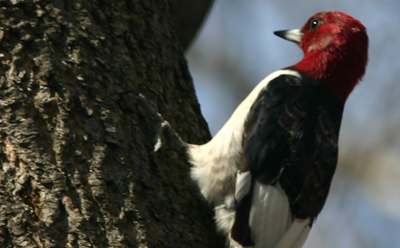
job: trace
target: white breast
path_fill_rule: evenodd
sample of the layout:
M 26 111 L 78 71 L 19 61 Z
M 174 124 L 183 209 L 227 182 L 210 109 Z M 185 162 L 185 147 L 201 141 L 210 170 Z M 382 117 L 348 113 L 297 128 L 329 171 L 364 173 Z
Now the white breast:
M 257 98 L 261 90 L 263 90 L 271 80 L 283 74 L 287 74 L 300 77 L 298 72 L 291 70 L 278 70 L 268 76 L 257 85 L 253 90 L 238 107 L 234 112 L 231 117 L 213 139 L 207 143 L 202 145 L 189 145 L 188 153 L 190 162 L 193 166 L 191 170 L 192 179 L 199 185 L 201 192 L 206 199 L 216 205 L 220 205 L 224 202 L 224 198 L 234 193 L 235 178 L 242 154 L 242 143 L 244 123 L 249 112 L 253 104 Z

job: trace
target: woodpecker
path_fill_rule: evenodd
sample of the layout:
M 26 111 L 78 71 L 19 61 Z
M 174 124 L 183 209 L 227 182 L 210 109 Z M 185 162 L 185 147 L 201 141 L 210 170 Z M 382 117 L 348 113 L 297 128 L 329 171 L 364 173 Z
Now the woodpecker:
M 229 237 L 230 247 L 280 248 L 302 247 L 316 218 L 323 208 L 337 164 L 338 154 L 338 139 L 344 105 L 347 98 L 365 72 L 368 59 L 368 36 L 362 23 L 349 15 L 339 12 L 320 12 L 311 17 L 302 28 L 275 32 L 276 35 L 298 44 L 304 53 L 303 59 L 295 65 L 274 72 L 261 81 L 237 108 L 227 122 L 211 141 L 202 145 L 186 144 L 191 165 L 191 177 L 198 185 L 203 196 L 215 206 L 215 219 L 218 228 Z

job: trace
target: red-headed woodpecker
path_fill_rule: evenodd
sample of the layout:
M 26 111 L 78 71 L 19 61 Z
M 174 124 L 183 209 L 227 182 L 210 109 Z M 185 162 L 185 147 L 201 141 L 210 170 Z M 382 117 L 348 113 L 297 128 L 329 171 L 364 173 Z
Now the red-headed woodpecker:
M 215 205 L 215 216 L 217 227 L 228 235 L 232 247 L 281 248 L 302 247 L 313 223 L 325 203 L 337 162 L 338 152 L 338 138 L 344 104 L 351 91 L 364 74 L 368 58 L 368 39 L 365 28 L 362 23 L 348 15 L 340 12 L 322 12 L 311 17 L 302 29 L 274 32 L 278 36 L 298 44 L 304 52 L 304 58 L 293 66 L 274 72 L 261 81 L 242 103 L 238 107 L 228 121 L 212 140 L 203 145 L 188 145 L 188 154 L 192 165 L 191 176 L 198 185 L 204 197 Z

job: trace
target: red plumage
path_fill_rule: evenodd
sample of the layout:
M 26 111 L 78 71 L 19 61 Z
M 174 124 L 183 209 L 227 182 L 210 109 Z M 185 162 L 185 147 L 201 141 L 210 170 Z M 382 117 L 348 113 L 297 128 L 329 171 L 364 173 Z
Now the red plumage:
M 367 50 L 368 48 L 368 37 L 366 33 L 366 29 L 363 24 L 349 15 L 341 12 L 321 12 L 310 18 L 301 30 L 304 35 L 299 43 L 304 53 L 304 58 L 298 63 L 291 68 L 304 72 L 313 78 L 329 85 L 335 94 L 345 101 L 357 83 L 364 75 L 368 58 Z M 320 22 L 317 28 L 311 28 L 311 23 L 316 20 Z

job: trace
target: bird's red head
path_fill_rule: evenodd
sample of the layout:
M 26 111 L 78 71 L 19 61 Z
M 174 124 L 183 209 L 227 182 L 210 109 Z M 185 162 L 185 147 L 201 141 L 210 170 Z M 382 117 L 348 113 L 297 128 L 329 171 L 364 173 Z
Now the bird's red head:
M 275 32 L 277 35 L 292 41 L 297 42 L 304 52 L 304 58 L 291 68 L 307 73 L 310 76 L 320 81 L 325 83 L 341 98 L 345 101 L 357 83 L 364 75 L 368 59 L 368 37 L 366 33 L 366 29 L 361 22 L 346 14 L 341 12 L 321 12 L 311 17 L 301 30 L 292 30 Z

